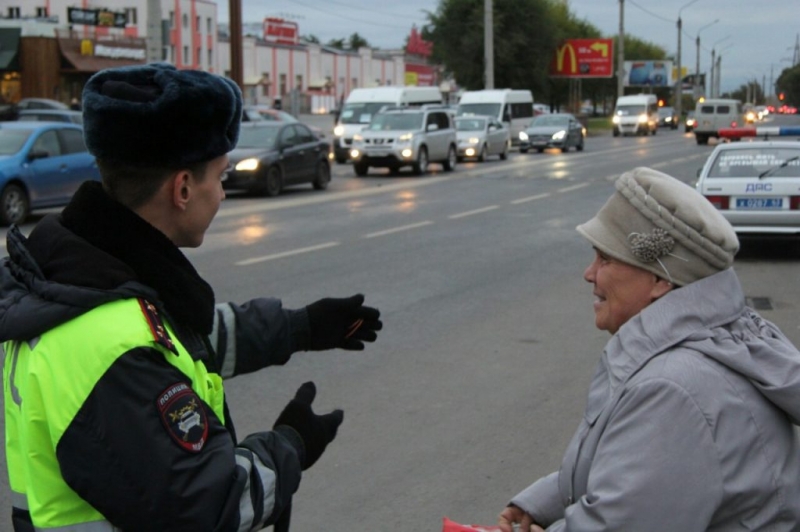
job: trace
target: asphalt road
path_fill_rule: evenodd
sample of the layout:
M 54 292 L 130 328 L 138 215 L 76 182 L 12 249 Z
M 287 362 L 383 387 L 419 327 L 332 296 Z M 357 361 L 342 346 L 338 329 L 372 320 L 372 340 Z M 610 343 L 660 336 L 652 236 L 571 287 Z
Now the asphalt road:
M 420 178 L 407 174 L 391 177 L 379 169 L 357 179 L 349 165 L 335 165 L 330 189 L 320 192 L 303 185 L 275 198 L 256 198 L 233 194 L 226 200 L 202 247 L 186 253 L 214 288 L 218 300 L 243 301 L 262 294 L 281 297 L 287 307 L 296 308 L 323 297 L 364 293 L 368 304 L 380 307 L 385 327 L 377 342 L 362 352 L 297 353 L 288 364 L 233 379 L 226 384 L 231 410 L 239 435 L 267 429 L 300 384 L 311 379 L 318 385 L 317 411 L 343 407 L 346 416 L 338 437 L 319 462 L 305 474 L 294 503 L 293 530 L 337 532 L 404 530 L 439 531 L 444 515 L 463 523 L 492 523 L 509 498 L 540 476 L 558 468 L 563 451 L 582 414 L 587 384 L 608 335 L 594 328 L 591 287 L 581 277 L 593 253 L 573 228 L 595 214 L 613 191 L 613 178 L 635 166 L 651 166 L 691 183 L 713 146 L 696 146 L 693 136 L 663 129 L 653 138 L 591 137 L 582 153 L 511 154 L 508 160 L 460 164 L 455 172 L 439 172 Z M 799 345 L 800 245 L 797 240 L 746 240 L 735 264 L 748 296 L 772 308 L 761 311 Z M 0 523 L 8 523 L 9 505 L 5 479 L 0 479 Z

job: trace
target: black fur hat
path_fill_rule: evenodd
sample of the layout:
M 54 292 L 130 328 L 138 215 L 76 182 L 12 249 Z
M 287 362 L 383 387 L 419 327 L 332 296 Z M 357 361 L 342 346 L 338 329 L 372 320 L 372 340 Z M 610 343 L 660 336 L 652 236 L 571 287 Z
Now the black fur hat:
M 88 81 L 83 92 L 84 137 L 89 152 L 99 159 L 132 166 L 177 168 L 215 158 L 232 150 L 237 143 L 242 111 L 242 93 L 233 80 L 198 70 L 179 70 L 169 63 L 153 63 L 145 65 L 106 69 L 94 74 Z

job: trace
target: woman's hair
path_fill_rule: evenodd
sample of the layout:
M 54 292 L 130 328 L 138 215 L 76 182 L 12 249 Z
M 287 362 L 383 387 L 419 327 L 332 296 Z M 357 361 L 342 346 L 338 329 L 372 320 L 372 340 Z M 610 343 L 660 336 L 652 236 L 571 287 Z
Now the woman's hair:
M 197 180 L 202 182 L 206 177 L 208 162 L 204 161 L 178 168 L 148 167 L 134 167 L 127 164 L 121 164 L 113 161 L 97 159 L 97 164 L 100 171 L 103 187 L 112 198 L 133 210 L 141 206 L 154 196 L 163 183 L 178 171 L 189 170 Z

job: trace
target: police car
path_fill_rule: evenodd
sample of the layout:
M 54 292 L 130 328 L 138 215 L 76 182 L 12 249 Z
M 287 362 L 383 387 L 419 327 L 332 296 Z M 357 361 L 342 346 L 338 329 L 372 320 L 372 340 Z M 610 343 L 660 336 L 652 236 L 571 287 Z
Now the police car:
M 757 233 L 800 234 L 800 141 L 765 141 L 725 143 L 717 145 L 700 171 L 696 187 L 723 215 L 732 225 L 737 233 Z

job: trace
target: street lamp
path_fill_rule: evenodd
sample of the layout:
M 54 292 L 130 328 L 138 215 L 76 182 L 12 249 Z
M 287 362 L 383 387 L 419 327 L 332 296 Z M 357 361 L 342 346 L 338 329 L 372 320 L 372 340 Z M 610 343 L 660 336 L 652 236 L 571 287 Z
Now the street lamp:
M 678 12 L 677 27 L 678 38 L 677 45 L 677 78 L 675 90 L 675 101 L 674 106 L 677 116 L 680 117 L 682 113 L 682 80 L 683 82 L 681 59 L 682 27 L 681 11 L 698 0 L 692 0 L 680 8 Z
M 696 38 L 696 45 L 697 49 L 696 56 L 696 65 L 694 85 L 694 92 L 695 101 L 699 96 L 699 86 L 700 64 L 700 32 L 705 29 L 719 22 L 720 19 L 717 19 L 712 22 L 702 27 L 697 31 Z
M 721 92 L 720 88 L 721 86 L 721 68 L 722 54 L 728 50 L 734 47 L 734 45 L 729 45 L 721 50 L 717 56 L 716 63 L 716 81 L 715 79 L 716 85 L 715 92 L 718 96 Z
M 730 38 L 732 36 L 730 35 L 718 40 L 712 45 L 711 58 L 711 77 L 709 85 L 709 96 L 713 98 L 717 96 L 715 93 L 715 61 L 716 45 Z

